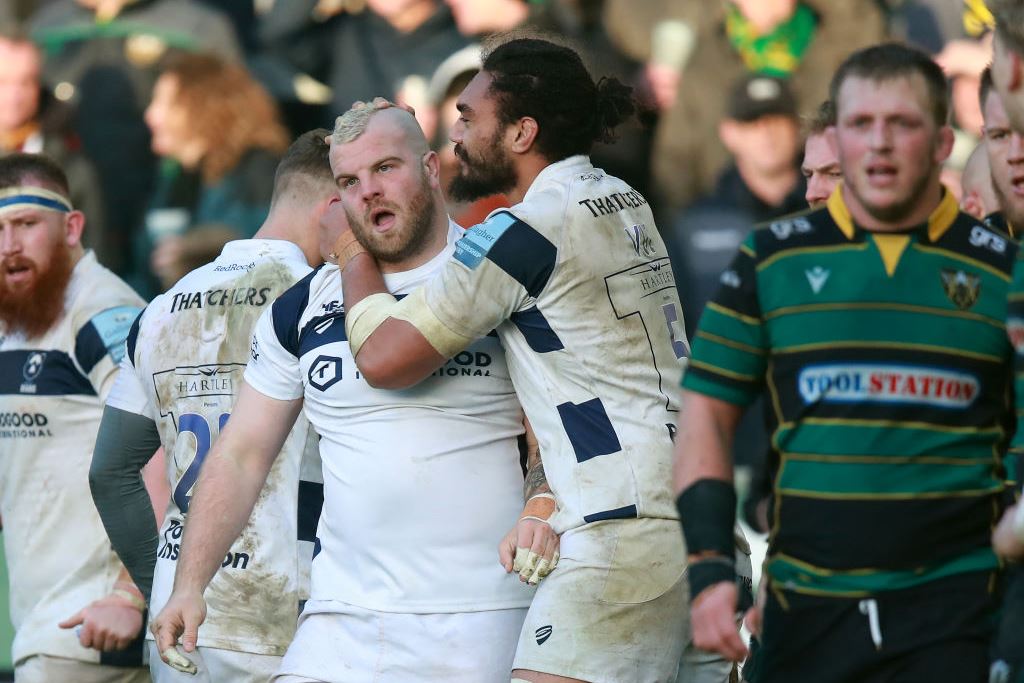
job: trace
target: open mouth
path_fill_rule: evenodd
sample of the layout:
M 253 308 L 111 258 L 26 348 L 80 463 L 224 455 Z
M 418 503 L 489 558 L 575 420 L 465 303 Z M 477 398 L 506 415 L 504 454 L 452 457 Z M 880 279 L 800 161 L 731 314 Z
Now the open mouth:
M 1024 196 L 1024 175 L 1020 175 L 1011 177 L 1011 182 L 1013 193 L 1018 196 Z
M 16 282 L 24 280 L 31 276 L 33 269 L 30 263 L 22 260 L 16 261 L 8 261 L 3 266 L 3 273 L 8 280 Z
M 377 231 L 387 231 L 394 225 L 396 218 L 395 213 L 388 209 L 381 208 L 375 209 L 370 213 L 370 222 Z
M 897 175 L 897 170 L 894 165 L 882 163 L 876 163 L 867 167 L 867 175 L 870 182 L 877 185 L 886 185 L 894 182 Z

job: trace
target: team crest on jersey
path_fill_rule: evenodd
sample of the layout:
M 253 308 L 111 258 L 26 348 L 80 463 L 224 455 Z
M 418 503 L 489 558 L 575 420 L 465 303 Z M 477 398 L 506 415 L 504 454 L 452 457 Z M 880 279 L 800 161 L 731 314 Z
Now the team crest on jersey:
M 961 270 L 943 269 L 940 274 L 943 287 L 948 298 L 961 310 L 968 310 L 976 303 L 980 292 L 981 280 L 979 276 Z
M 324 355 L 319 355 L 310 366 L 307 375 L 309 384 L 320 391 L 325 391 L 342 379 L 342 359 L 337 357 Z
M 33 383 L 40 374 L 44 365 L 46 354 L 45 352 L 33 352 L 28 357 L 23 368 L 23 377 L 26 382 Z

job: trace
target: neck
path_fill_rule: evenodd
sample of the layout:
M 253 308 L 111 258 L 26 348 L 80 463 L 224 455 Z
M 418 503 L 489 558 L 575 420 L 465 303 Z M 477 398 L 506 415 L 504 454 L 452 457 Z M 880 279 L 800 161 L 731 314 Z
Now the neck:
M 926 186 L 920 196 L 920 201 L 904 216 L 897 220 L 884 221 L 874 217 L 860 202 L 854 193 L 847 187 L 843 185 L 842 194 L 845 203 L 855 224 L 867 230 L 875 232 L 897 232 L 906 228 L 926 222 L 932 213 L 938 206 L 942 199 L 943 188 L 936 175 Z
M 555 163 L 535 154 L 530 154 L 519 159 L 516 167 L 517 175 L 517 183 L 511 190 L 505 193 L 511 205 L 520 203 L 538 175 L 547 167 Z
M 318 228 L 315 222 L 306 215 L 279 207 L 272 207 L 268 216 L 257 232 L 253 235 L 253 239 L 283 240 L 297 245 L 303 253 L 309 265 L 314 266 L 320 264 L 323 260 L 320 254 L 318 239 Z
M 797 170 L 791 166 L 786 166 L 774 171 L 765 172 L 737 160 L 737 167 L 744 182 L 756 197 L 769 206 L 780 206 L 797 185 L 799 178 Z

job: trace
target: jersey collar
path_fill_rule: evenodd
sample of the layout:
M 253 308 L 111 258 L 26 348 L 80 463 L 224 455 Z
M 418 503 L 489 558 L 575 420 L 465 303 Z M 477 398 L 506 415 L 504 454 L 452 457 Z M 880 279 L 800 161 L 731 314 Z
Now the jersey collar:
M 943 194 L 939 204 L 928 217 L 927 224 L 928 240 L 933 243 L 939 240 L 951 226 L 957 217 L 959 210 L 955 197 L 948 189 L 943 188 Z M 857 228 L 842 196 L 843 183 L 841 181 L 827 200 L 827 207 L 830 214 L 836 224 L 848 240 L 854 240 Z

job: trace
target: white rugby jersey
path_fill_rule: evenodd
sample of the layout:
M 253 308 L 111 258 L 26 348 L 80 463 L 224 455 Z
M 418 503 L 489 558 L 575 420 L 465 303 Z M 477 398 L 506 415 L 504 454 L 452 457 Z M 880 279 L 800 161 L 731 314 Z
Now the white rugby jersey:
M 231 413 L 250 354 L 251 332 L 259 316 L 278 296 L 311 270 L 299 246 L 283 240 L 252 239 L 229 242 L 215 261 L 186 275 L 170 290 L 154 299 L 136 321 L 127 339 L 127 357 L 107 403 L 113 407 L 149 417 L 157 423 L 165 453 L 171 496 L 160 534 L 150 607 L 151 616 L 158 614 L 171 594 L 188 505 L 201 465 Z M 300 417 L 272 468 L 247 525 L 233 545 L 205 593 L 209 613 L 199 632 L 200 646 L 281 656 L 294 636 L 300 601 L 308 597 L 308 574 L 322 489 L 316 442 L 307 421 Z M 297 519 L 306 519 L 311 512 L 313 521 L 299 528 Z
M 574 156 L 547 167 L 538 175 L 519 205 L 493 211 L 483 223 L 469 229 L 457 244 L 454 257 L 426 289 L 427 304 L 444 325 L 469 339 L 496 328 L 508 356 L 511 376 L 524 409 L 538 437 L 547 478 L 560 508 L 551 521 L 557 532 L 598 520 L 640 517 L 677 518 L 671 490 L 672 439 L 678 414 L 679 383 L 688 351 L 680 305 L 668 256 L 645 198 L 622 181 L 594 167 L 587 156 Z
M 121 568 L 90 496 L 88 474 L 105 397 L 113 385 L 127 332 L 144 303 L 121 279 L 99 264 L 91 251 L 76 264 L 66 292 L 64 313 L 46 334 L 29 339 L 20 334 L 8 334 L 0 325 L 0 511 L 10 582 L 11 619 L 16 631 L 13 647 L 14 663 L 37 653 L 92 662 L 114 662 L 111 657 L 81 646 L 73 630 L 62 630 L 56 625 L 90 603 L 110 593 Z M 141 664 L 141 648 L 123 654 L 116 660 Z
M 324 478 L 324 509 L 317 534 L 322 551 L 313 560 L 310 611 L 330 611 L 331 600 L 379 611 L 414 613 L 464 612 L 527 606 L 533 593 L 514 576 L 507 575 L 498 562 L 497 544 L 516 521 L 523 503 L 517 436 L 523 432 L 522 415 L 497 337 L 484 336 L 422 383 L 406 391 L 373 389 L 361 378 L 351 354 L 345 330 L 341 279 L 337 267 L 328 263 L 280 297 L 258 322 L 245 381 L 266 395 L 283 401 L 304 396 L 304 411 L 320 436 Z M 433 276 L 450 257 L 461 229 L 451 224 L 448 246 L 430 262 L 408 272 L 384 275 L 388 288 L 399 297 Z

